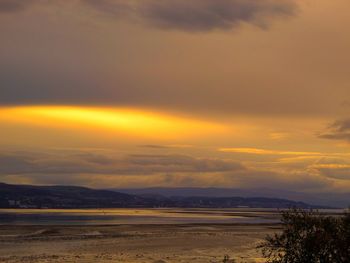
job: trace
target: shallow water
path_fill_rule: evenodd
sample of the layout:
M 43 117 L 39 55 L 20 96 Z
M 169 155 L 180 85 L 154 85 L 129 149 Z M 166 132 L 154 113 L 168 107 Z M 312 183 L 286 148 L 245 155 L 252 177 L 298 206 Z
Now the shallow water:
M 279 223 L 279 213 L 277 209 L 260 209 L 244 208 L 222 209 L 182 209 L 178 208 L 166 209 L 126 209 L 115 209 L 0 209 L 0 225 L 107 225 L 130 224 L 248 224 L 271 223 Z M 324 210 L 321 212 L 332 214 L 338 214 L 343 212 L 343 210 Z
M 0 209 L 0 225 L 85 225 L 140 224 L 202 224 L 206 223 L 215 224 L 249 223 L 253 224 L 260 223 L 276 223 L 279 221 L 277 211 L 264 209 L 71 209 L 73 210 L 65 209 L 60 210 L 48 209 Z

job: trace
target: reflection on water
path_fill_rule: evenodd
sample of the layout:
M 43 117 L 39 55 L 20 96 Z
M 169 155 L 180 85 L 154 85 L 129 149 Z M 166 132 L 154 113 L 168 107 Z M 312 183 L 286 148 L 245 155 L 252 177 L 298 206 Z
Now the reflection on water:
M 269 209 L 252 209 L 248 208 L 226 209 L 175 209 L 74 209 L 70 210 L 66 209 L 59 210 L 51 209 L 0 209 L 0 225 L 89 225 L 132 224 L 195 224 L 206 223 L 219 224 L 242 223 L 246 224 L 267 223 L 279 223 L 279 214 L 277 210 Z M 333 213 L 341 213 L 342 211 L 333 210 L 328 212 Z
M 40 209 L 30 209 L 26 210 L 20 209 L 0 209 L 0 225 L 85 225 L 118 224 L 174 224 L 207 223 L 271 223 L 278 222 L 277 211 L 260 209 L 183 209 L 82 209 L 68 210 Z

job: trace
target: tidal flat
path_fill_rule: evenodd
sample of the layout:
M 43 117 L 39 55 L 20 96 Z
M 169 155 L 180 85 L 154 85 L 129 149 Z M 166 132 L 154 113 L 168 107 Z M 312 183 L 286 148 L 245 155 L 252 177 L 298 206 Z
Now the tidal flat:
M 162 263 L 189 262 L 223 262 L 225 254 L 239 262 L 264 262 L 256 246 L 263 240 L 266 235 L 279 231 L 278 214 L 276 210 L 258 209 L 94 209 L 72 210 L 0 210 L 0 262 L 15 263 L 23 262 L 28 263 L 40 262 L 45 263 L 78 262 L 98 262 L 105 263 L 109 262 Z
M 0 226 L 0 262 L 15 263 L 22 262 L 26 263 L 43 262 L 57 263 L 66 262 L 84 262 L 88 263 L 99 262 L 105 263 L 110 262 L 134 262 L 138 263 L 145 262 L 155 263 L 196 262 L 222 262 L 225 255 L 239 262 L 264 262 L 256 248 L 266 235 L 279 231 L 278 225 L 256 224 L 182 224 L 170 225 L 165 224 L 159 225 L 139 225 L 135 225 L 53 226 L 46 227 L 40 226 Z

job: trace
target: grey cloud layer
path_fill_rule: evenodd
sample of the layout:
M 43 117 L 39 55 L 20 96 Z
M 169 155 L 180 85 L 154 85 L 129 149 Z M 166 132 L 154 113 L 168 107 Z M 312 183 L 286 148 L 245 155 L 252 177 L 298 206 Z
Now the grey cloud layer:
M 295 14 L 296 7 L 295 3 L 289 0 L 165 0 L 161 1 L 155 0 L 131 1 L 127 2 L 118 0 L 85 0 L 83 1 L 97 10 L 118 18 L 135 18 L 144 21 L 154 27 L 164 29 L 174 29 L 186 31 L 208 31 L 216 29 L 231 29 L 238 26 L 242 23 L 250 23 L 263 28 L 267 26 L 270 18 L 277 16 L 290 16 Z
M 37 0 L 28 1 L 8 0 L 0 0 L 4 3 L 15 3 L 16 8 L 2 10 L 10 15 L 0 14 L 0 32 L 3 40 L 0 44 L 0 80 L 1 88 L 0 105 L 25 104 L 85 104 L 148 107 L 197 113 L 224 114 L 234 113 L 283 114 L 323 113 L 325 109 L 319 101 L 322 97 L 315 99 L 314 92 L 309 84 L 301 78 L 303 85 L 299 85 L 298 77 L 292 80 L 283 73 L 279 79 L 270 74 L 291 62 L 279 59 L 282 54 L 276 53 L 274 43 L 283 48 L 283 54 L 293 52 L 278 41 L 271 42 L 266 39 L 271 31 L 263 33 L 261 41 L 253 38 L 241 47 L 239 35 L 228 31 L 224 34 L 205 34 L 214 29 L 226 30 L 248 23 L 263 27 L 269 24 L 270 17 L 294 15 L 297 3 L 292 0 L 142 0 L 135 1 L 117 0 L 91 0 L 59 1 Z M 171 33 L 167 30 L 149 30 L 150 26 L 163 29 L 175 29 L 188 32 L 201 31 L 203 34 L 185 34 Z M 259 36 L 256 30 L 242 28 L 243 36 L 246 29 L 251 34 Z M 134 27 L 131 21 L 144 25 Z M 276 65 L 267 65 L 276 60 Z M 123 23 L 118 23 L 117 19 L 122 19 Z M 300 107 L 294 107 L 297 101 Z M 297 70 L 293 68 L 287 72 Z
M 321 167 L 319 168 L 319 172 L 324 176 L 331 178 L 342 180 L 350 180 L 350 166 L 345 166 L 343 167 Z
M 80 0 L 80 2 L 103 14 L 112 16 L 119 19 L 133 19 L 160 29 L 176 29 L 186 31 L 209 31 L 215 29 L 231 29 L 238 26 L 242 23 L 249 23 L 263 28 L 267 27 L 269 19 L 276 16 L 290 16 L 295 14 L 296 4 L 291 0 L 165 0 L 161 1 L 155 0 L 132 0 L 128 1 L 122 0 Z M 35 2 L 40 2 L 40 0 L 28 0 L 24 1 L 16 0 L 0 0 L 0 12 L 6 13 L 19 11 L 28 7 Z
M 321 138 L 339 140 L 343 140 L 350 141 L 350 119 L 345 119 L 343 120 L 339 120 L 335 122 L 330 126 L 326 132 L 320 135 Z
M 65 174 L 104 174 L 127 175 L 144 175 L 162 173 L 200 173 L 223 172 L 246 169 L 241 164 L 234 162 L 229 162 L 217 159 L 199 158 L 183 155 L 131 155 L 123 157 L 113 157 L 101 155 L 97 155 L 85 153 L 66 156 L 56 155 L 40 156 L 5 154 L 0 155 L 0 175 L 19 174 L 44 174 L 45 176 Z
M 248 167 L 236 161 L 211 158 L 197 158 L 189 155 L 161 154 L 154 155 L 148 154 L 134 154 L 123 156 L 113 156 L 109 154 L 95 154 L 83 151 L 72 153 L 68 152 L 50 153 L 22 153 L 12 152 L 0 154 L 0 181 L 13 183 L 26 182 L 40 184 L 66 184 L 89 185 L 102 187 L 123 186 L 133 187 L 138 186 L 166 185 L 187 186 L 201 186 L 242 187 L 246 188 L 253 187 L 259 187 L 302 190 L 315 189 L 319 190 L 329 188 L 336 179 L 348 180 L 345 170 L 322 168 L 316 167 L 313 174 L 302 170 L 285 171 L 279 170 L 266 170 L 254 167 Z
M 0 0 L 0 13 L 8 13 L 20 11 L 24 9 L 34 2 L 31 0 Z

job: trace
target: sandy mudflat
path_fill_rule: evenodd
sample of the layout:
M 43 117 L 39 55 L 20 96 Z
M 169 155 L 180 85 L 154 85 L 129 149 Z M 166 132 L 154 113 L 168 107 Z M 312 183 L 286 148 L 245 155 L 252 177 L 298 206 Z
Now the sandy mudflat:
M 260 254 L 255 248 L 265 235 L 278 231 L 278 226 L 269 225 L 148 225 L 120 225 L 116 226 L 51 226 L 47 227 L 37 226 L 0 226 L 0 262 L 14 263 L 19 262 L 99 262 L 149 262 L 153 263 L 188 262 L 222 262 L 224 255 L 228 255 L 240 262 L 263 262 Z

